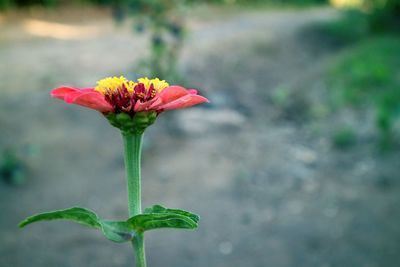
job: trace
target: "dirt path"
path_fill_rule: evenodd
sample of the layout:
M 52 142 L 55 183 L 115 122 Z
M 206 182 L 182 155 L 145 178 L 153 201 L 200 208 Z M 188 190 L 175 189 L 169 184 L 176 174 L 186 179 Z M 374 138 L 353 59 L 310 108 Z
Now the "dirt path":
M 399 213 L 398 202 L 399 185 L 395 160 L 398 153 L 381 159 L 373 149 L 373 144 L 362 141 L 350 151 L 343 152 L 332 149 L 328 137 L 316 132 L 307 118 L 310 102 L 308 88 L 320 86 L 324 62 L 337 52 L 323 43 L 317 43 L 303 35 L 303 27 L 311 23 L 334 18 L 337 13 L 324 9 L 296 11 L 258 11 L 224 15 L 217 19 L 205 20 L 197 17 L 190 21 L 191 33 L 183 55 L 182 71 L 195 86 L 201 88 L 213 102 L 207 107 L 167 114 L 148 130 L 145 146 L 143 176 L 144 206 L 161 203 L 169 207 L 185 208 L 199 213 L 202 218 L 200 230 L 193 232 L 165 231 L 147 234 L 149 266 L 227 266 L 265 267 L 354 266 L 397 266 L 399 229 L 396 225 L 397 218 L 387 219 Z M 134 62 L 145 43 L 139 36 L 131 35 L 128 26 L 114 30 L 111 20 L 98 20 L 85 23 L 86 34 L 93 32 L 91 38 L 63 41 L 52 38 L 39 38 L 27 33 L 23 23 L 13 26 L 21 33 L 16 41 L 10 34 L 0 40 L 0 57 L 5 64 L 0 64 L 0 88 L 4 96 L 0 100 L 1 147 L 8 144 L 33 145 L 37 150 L 37 156 L 29 160 L 30 176 L 26 184 L 20 187 L 0 186 L 2 217 L 0 231 L 0 266 L 8 267 L 31 266 L 132 266 L 131 248 L 107 242 L 97 233 L 66 222 L 37 224 L 21 231 L 15 227 L 22 218 L 35 212 L 79 205 L 94 209 L 103 218 L 126 218 L 122 147 L 119 133 L 108 126 L 106 121 L 95 113 L 49 100 L 48 90 L 62 83 L 85 85 L 103 76 L 126 71 Z M 276 93 L 283 87 L 292 99 L 287 107 L 276 105 Z

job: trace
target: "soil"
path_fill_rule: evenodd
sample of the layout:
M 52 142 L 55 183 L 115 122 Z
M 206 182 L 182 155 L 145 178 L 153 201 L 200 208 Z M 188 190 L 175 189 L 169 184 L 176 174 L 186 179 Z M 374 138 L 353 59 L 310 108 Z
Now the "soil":
M 211 100 L 210 105 L 162 114 L 155 125 L 149 128 L 145 137 L 143 161 L 143 203 L 145 207 L 157 203 L 173 208 L 184 208 L 202 216 L 198 231 L 160 230 L 146 233 L 148 266 L 171 266 L 322 267 L 398 267 L 400 262 L 399 192 L 399 149 L 383 154 L 377 148 L 377 135 L 370 113 L 347 110 L 324 113 L 327 94 L 325 81 L 330 63 L 341 53 L 341 49 L 322 38 L 306 32 L 310 25 L 336 19 L 337 12 L 326 7 L 300 10 L 243 10 L 219 15 L 218 10 L 203 11 L 187 20 L 190 30 L 180 66 L 184 79 Z M 134 266 L 130 244 L 119 245 L 106 240 L 100 233 L 69 222 L 38 223 L 21 230 L 16 227 L 23 218 L 37 212 L 80 206 L 94 210 L 104 219 L 123 219 L 127 217 L 127 210 L 121 137 L 117 130 L 109 126 L 107 121 L 94 111 L 64 104 L 49 97 L 50 89 L 63 84 L 89 86 L 102 77 L 127 73 L 146 52 L 146 36 L 132 32 L 130 22 L 117 27 L 105 10 L 79 10 L 59 14 L 37 13 L 5 15 L 0 16 L 0 108 L 0 147 L 17 151 L 25 164 L 26 180 L 21 186 L 0 185 L 0 267 L 44 266 L 71 267 Z M 344 122 L 357 129 L 358 139 L 349 149 L 339 150 L 332 145 L 331 136 Z

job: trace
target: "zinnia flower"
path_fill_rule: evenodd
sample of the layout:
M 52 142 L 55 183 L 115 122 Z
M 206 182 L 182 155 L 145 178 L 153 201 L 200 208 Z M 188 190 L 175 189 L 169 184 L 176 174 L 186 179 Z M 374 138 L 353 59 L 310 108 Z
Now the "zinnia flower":
M 130 81 L 122 76 L 120 77 L 112 77 L 103 79 L 97 82 L 96 88 L 86 88 L 82 89 L 73 87 L 60 87 L 55 89 L 51 92 L 51 96 L 63 100 L 67 103 L 80 105 L 86 107 L 97 110 L 103 113 L 118 113 L 122 112 L 132 114 L 145 111 L 155 111 L 159 113 L 165 110 L 169 110 L 188 107 L 208 101 L 206 98 L 197 94 L 197 90 L 191 89 L 188 90 L 183 87 L 174 85 L 170 86 L 165 80 L 141 78 L 136 82 Z
M 97 82 L 97 86 L 93 88 L 60 87 L 52 90 L 51 95 L 52 97 L 64 100 L 67 104 L 75 104 L 100 111 L 107 117 L 112 125 L 119 128 L 125 132 L 142 132 L 148 126 L 153 123 L 156 118 L 162 111 L 188 107 L 201 103 L 208 102 L 208 99 L 197 94 L 197 90 L 193 89 L 187 89 L 183 87 L 175 85 L 170 86 L 166 81 L 158 79 L 139 78 L 136 82 L 128 80 L 121 75 L 120 77 L 111 77 L 103 79 Z

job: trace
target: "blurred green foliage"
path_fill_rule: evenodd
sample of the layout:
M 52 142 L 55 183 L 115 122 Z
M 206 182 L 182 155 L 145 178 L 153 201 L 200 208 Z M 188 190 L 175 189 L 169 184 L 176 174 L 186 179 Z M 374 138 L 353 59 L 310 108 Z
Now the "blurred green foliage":
M 400 0 L 389 0 L 383 1 L 373 0 L 369 0 L 371 8 L 369 16 L 369 27 L 372 32 L 385 32 L 395 30 L 400 30 Z
M 160 77 L 172 83 L 183 83 L 177 69 L 179 54 L 183 45 L 185 28 L 184 17 L 183 11 L 186 6 L 186 0 L 120 0 L 113 3 L 113 13 L 116 20 L 121 21 L 127 16 L 133 16 L 135 23 L 134 29 L 138 32 L 148 32 L 150 37 L 150 55 L 142 59 L 134 71 L 141 74 L 140 76 Z
M 326 4 L 330 2 L 327 0 L 207 0 L 203 1 L 201 0 L 192 0 L 189 2 L 196 3 L 203 3 L 205 2 L 217 4 L 229 4 L 250 5 L 283 5 L 281 6 L 290 5 L 297 5 L 299 6 L 313 4 Z
M 396 56 L 400 50 L 400 0 L 361 0 L 359 4 L 349 9 L 342 10 L 342 16 L 335 21 L 328 22 L 317 26 L 317 31 L 327 36 L 340 46 L 351 45 L 333 65 L 331 69 L 329 85 L 334 101 L 334 105 L 339 106 L 345 104 L 357 107 L 373 105 L 376 115 L 376 125 L 381 133 L 381 144 L 383 148 L 389 148 L 393 140 L 393 123 L 399 117 L 400 101 L 400 57 Z M 339 133 L 332 139 L 334 143 L 339 145 L 347 134 Z
M 18 185 L 24 182 L 26 177 L 25 176 L 25 166 L 21 158 L 17 154 L 17 150 L 7 149 L 0 154 L 0 178 L 5 182 L 12 185 Z
M 359 107 L 374 105 L 376 118 L 376 124 L 381 133 L 381 143 L 385 149 L 390 146 L 392 139 L 392 127 L 395 120 L 399 118 L 400 112 L 400 58 L 399 54 L 400 48 L 400 36 L 392 35 L 378 36 L 364 40 L 355 45 L 343 55 L 331 69 L 329 86 L 334 98 L 336 104 L 348 104 Z
M 333 40 L 337 44 L 341 46 L 356 42 L 370 35 L 369 21 L 366 14 L 358 10 L 351 9 L 349 10 L 344 10 L 341 15 L 337 20 L 331 21 L 314 26 L 314 29 Z
M 77 4 L 84 3 L 101 3 L 101 0 L 97 1 L 98 0 L 74 0 L 70 1 L 62 0 L 0 0 L 0 9 L 7 9 L 12 8 L 29 6 L 36 5 L 47 7 L 51 7 L 62 4 L 67 4 L 72 2 Z
M 355 132 L 352 128 L 348 127 L 342 127 L 334 133 L 333 139 L 333 143 L 337 148 L 344 149 L 348 148 L 352 146 L 356 143 L 356 136 Z
M 150 0 L 146 1 L 140 0 L 0 0 L 0 9 L 5 9 L 9 8 L 26 6 L 35 5 L 40 5 L 50 7 L 58 5 L 69 4 L 84 4 L 107 5 L 113 5 L 122 3 L 126 2 L 135 3 L 146 2 L 150 5 L 153 5 L 158 0 Z M 293 5 L 316 4 L 327 3 L 327 0 L 184 0 L 187 4 L 198 3 L 228 4 L 239 4 L 243 5 L 251 4 L 249 5 L 260 4 L 271 4 L 284 5 L 289 4 Z M 167 2 L 174 2 L 172 1 L 164 1 Z
M 372 35 L 396 32 L 400 32 L 400 0 L 361 0 L 355 2 L 359 3 L 342 10 L 342 14 L 337 20 L 324 23 L 317 26 L 316 30 L 328 36 L 340 45 L 345 45 L 350 43 L 357 42 Z

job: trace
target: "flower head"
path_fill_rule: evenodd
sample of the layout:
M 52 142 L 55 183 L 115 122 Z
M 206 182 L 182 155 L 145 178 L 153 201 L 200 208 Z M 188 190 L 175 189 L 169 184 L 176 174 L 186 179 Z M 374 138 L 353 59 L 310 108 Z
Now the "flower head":
M 175 85 L 170 86 L 165 80 L 144 78 L 141 78 L 134 82 L 129 80 L 122 76 L 119 77 L 108 77 L 97 82 L 97 86 L 93 88 L 60 87 L 55 89 L 50 93 L 52 97 L 64 100 L 66 103 L 79 105 L 100 111 L 108 118 L 117 118 L 116 114 L 124 113 L 118 117 L 130 118 L 134 118 L 139 113 L 143 113 L 149 115 L 153 118 L 155 113 L 157 115 L 166 110 L 169 110 L 188 107 L 209 101 L 206 98 L 197 94 L 197 90 L 189 89 Z

